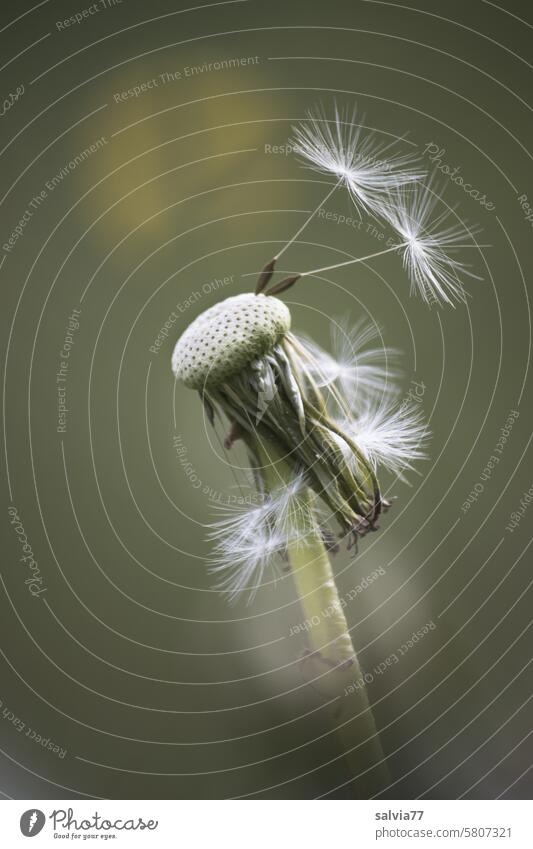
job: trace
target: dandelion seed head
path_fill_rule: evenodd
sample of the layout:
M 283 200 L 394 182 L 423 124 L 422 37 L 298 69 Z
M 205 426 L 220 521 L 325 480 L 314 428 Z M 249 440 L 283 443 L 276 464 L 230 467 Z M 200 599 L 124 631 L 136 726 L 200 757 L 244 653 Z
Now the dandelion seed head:
M 278 298 L 252 294 L 243 294 L 227 298 L 200 314 L 189 326 L 176 343 L 172 358 L 172 368 L 176 377 L 191 388 L 199 389 L 219 383 L 236 373 L 255 358 L 270 350 L 290 327 L 290 313 L 286 305 Z

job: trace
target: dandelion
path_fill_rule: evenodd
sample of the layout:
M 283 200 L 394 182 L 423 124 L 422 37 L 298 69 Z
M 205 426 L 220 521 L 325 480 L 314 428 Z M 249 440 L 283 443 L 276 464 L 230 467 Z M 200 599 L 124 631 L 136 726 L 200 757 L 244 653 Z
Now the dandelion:
M 343 184 L 360 212 L 379 217 L 398 234 L 398 242 L 370 255 L 303 272 L 273 282 L 277 259 L 291 246 L 319 208 L 315 210 L 260 274 L 254 292 L 229 297 L 199 315 L 178 339 L 171 359 L 175 378 L 199 394 L 210 422 L 227 421 L 226 449 L 240 441 L 247 453 L 258 494 L 258 504 L 221 508 L 208 530 L 212 549 L 208 564 L 220 590 L 233 602 L 245 595 L 250 603 L 262 585 L 278 575 L 282 564 L 289 570 L 306 619 L 313 622 L 310 657 L 320 670 L 315 681 L 333 675 L 330 704 L 333 721 L 352 755 L 347 756 L 357 770 L 374 779 L 374 790 L 384 790 L 383 756 L 364 688 L 344 685 L 362 677 L 328 554 L 337 547 L 337 538 L 351 548 L 369 533 L 377 530 L 388 503 L 378 482 L 383 468 L 402 478 L 426 457 L 428 432 L 419 407 L 398 401 L 398 353 L 377 342 L 381 331 L 369 323 L 339 324 L 332 337 L 333 352 L 326 351 L 313 340 L 292 330 L 290 310 L 278 296 L 306 276 L 366 261 L 394 251 L 400 254 L 412 288 L 426 300 L 452 303 L 465 297 L 461 278 L 474 273 L 455 253 L 471 244 L 477 231 L 450 223 L 451 209 L 438 213 L 441 198 L 430 180 L 426 186 L 412 156 L 398 153 L 363 132 L 355 112 L 350 116 L 335 107 L 334 121 L 328 121 L 322 109 L 309 112 L 306 121 L 294 129 L 294 143 L 301 158 L 313 169 L 335 176 L 327 197 Z M 354 718 L 353 703 L 345 694 L 358 701 Z
M 345 535 L 354 540 L 375 528 L 382 506 L 378 483 L 372 466 L 330 414 L 326 397 L 315 377 L 320 374 L 320 366 L 311 353 L 290 330 L 291 320 L 289 310 L 282 301 L 269 295 L 245 294 L 231 297 L 204 312 L 189 326 L 176 345 L 173 356 L 173 369 L 176 377 L 199 392 L 204 402 L 213 410 L 225 415 L 231 425 L 226 444 L 229 448 L 237 438 L 246 444 L 262 492 L 268 490 L 265 471 L 269 453 L 283 458 L 283 464 L 291 469 L 291 481 L 303 474 L 309 487 L 326 503 Z M 348 466 L 336 440 L 339 435 L 346 441 L 357 460 L 357 473 Z M 276 462 L 273 467 L 280 481 L 284 484 Z M 331 386 L 329 394 L 338 398 L 338 391 Z
M 338 360 L 291 331 L 291 316 L 286 304 L 268 292 L 232 296 L 199 315 L 178 340 L 171 361 L 176 378 L 198 392 L 212 422 L 216 414 L 228 421 L 227 449 L 240 439 L 246 448 L 258 490 L 259 504 L 222 508 L 208 531 L 213 548 L 209 564 L 218 586 L 233 603 L 245 593 L 250 604 L 266 576 L 278 576 L 281 563 L 288 565 L 306 619 L 313 622 L 311 661 L 319 667 L 315 673 L 323 693 L 324 677 L 335 675 L 328 683 L 332 718 L 348 751 L 357 743 L 353 769 L 362 770 L 367 763 L 373 777 L 368 792 L 382 790 L 388 781 L 380 744 L 365 690 L 352 687 L 350 700 L 342 694 L 349 683 L 362 677 L 336 584 L 328 552 L 336 548 L 335 538 L 339 533 L 351 547 L 370 531 L 376 530 L 382 510 L 391 505 L 382 497 L 376 473 L 379 462 L 398 465 L 420 456 L 414 434 L 396 421 L 387 432 L 384 413 L 373 418 L 366 412 L 387 396 L 391 375 L 383 364 L 395 358 L 390 350 L 382 363 L 375 346 L 365 353 L 366 344 L 375 341 L 376 329 L 359 325 L 360 340 L 344 333 L 351 359 Z M 401 445 L 393 444 L 399 434 Z M 392 442 L 387 454 L 387 438 Z

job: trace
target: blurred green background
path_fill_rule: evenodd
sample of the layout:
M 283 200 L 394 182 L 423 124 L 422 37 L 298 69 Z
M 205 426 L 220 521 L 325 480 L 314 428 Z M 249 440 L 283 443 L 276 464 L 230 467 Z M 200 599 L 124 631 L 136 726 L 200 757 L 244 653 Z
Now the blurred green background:
M 511 531 L 505 529 L 531 483 L 530 307 L 531 225 L 522 204 L 532 201 L 529 107 L 530 4 L 433 1 L 413 8 L 392 2 L 224 2 L 189 8 L 188 4 L 131 0 L 93 6 L 50 0 L 31 11 L 30 3 L 2 3 L 3 96 L 25 89 L 2 116 L 2 329 L 5 367 L 4 502 L 1 614 L 1 792 L 14 798 L 182 798 L 350 796 L 347 773 L 319 697 L 303 687 L 298 659 L 307 644 L 289 631 L 302 618 L 289 574 L 261 589 L 253 603 L 228 606 L 207 575 L 205 523 L 240 492 L 232 465 L 246 462 L 237 446 L 230 459 L 204 421 L 197 395 L 175 385 L 169 361 L 176 338 L 196 315 L 222 298 L 251 289 L 253 276 L 326 194 L 328 178 L 302 168 L 285 147 L 293 125 L 315 102 L 357 104 L 361 123 L 433 166 L 425 150 L 431 143 L 480 195 L 477 200 L 439 171 L 447 202 L 463 222 L 480 225 L 483 248 L 468 255 L 475 273 L 467 305 L 439 310 L 413 297 L 397 256 L 302 281 L 285 295 L 296 327 L 328 347 L 332 321 L 366 316 L 382 328 L 384 344 L 403 350 L 402 394 L 423 383 L 422 403 L 433 435 L 429 458 L 406 483 L 384 478 L 385 489 L 397 499 L 380 532 L 362 544 L 356 558 L 344 551 L 334 560 L 341 596 L 380 566 L 386 573 L 346 608 L 363 669 L 371 671 L 430 620 L 437 627 L 368 688 L 392 772 L 391 798 L 528 797 L 530 793 L 530 567 L 530 513 Z M 317 217 L 283 259 L 283 272 L 299 271 L 379 250 L 380 234 Z M 68 360 L 66 432 L 57 432 L 57 375 L 72 310 L 81 310 Z M 16 507 L 47 590 L 33 598 L 8 507 Z M 62 758 L 17 729 L 9 714 L 68 751 Z M 481 478 L 512 410 L 518 412 L 494 471 Z M 340 215 L 354 215 L 348 196 L 338 190 L 324 208 Z M 150 350 L 173 310 L 179 316 L 155 354 Z M 190 72 L 208 63 L 247 58 L 241 66 Z M 32 213 L 13 245 L 7 241 L 27 209 Z M 481 481 L 483 489 L 467 509 L 461 507 Z M 78 12 L 82 21 L 63 24 Z

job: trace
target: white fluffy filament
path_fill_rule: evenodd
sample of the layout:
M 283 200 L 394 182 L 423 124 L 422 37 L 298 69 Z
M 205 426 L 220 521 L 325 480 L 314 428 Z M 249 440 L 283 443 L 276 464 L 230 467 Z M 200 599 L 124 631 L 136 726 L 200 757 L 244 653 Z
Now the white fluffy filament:
M 352 424 L 348 426 L 361 450 L 374 465 L 384 467 L 396 474 L 401 475 L 407 469 L 413 470 L 412 462 L 426 457 L 425 448 L 429 435 L 420 407 L 412 403 L 393 406 L 389 403 L 383 402 L 377 405 L 369 405 L 360 413 Z
M 265 571 L 272 568 L 276 570 L 278 562 L 285 554 L 288 544 L 306 546 L 310 534 L 316 533 L 317 527 L 315 513 L 304 493 L 306 486 L 303 476 L 297 475 L 291 483 L 263 496 L 263 501 L 256 505 L 230 505 L 218 508 L 223 517 L 211 524 L 209 538 L 215 542 L 210 572 L 223 574 L 217 588 L 228 594 L 230 601 L 234 602 L 241 594 L 248 592 L 250 602 L 261 585 Z
M 328 353 L 310 339 L 302 339 L 301 343 L 308 349 L 313 357 L 308 366 L 319 388 L 327 388 L 335 384 L 351 410 L 369 403 L 378 403 L 384 398 L 397 391 L 397 380 L 400 374 L 396 364 L 399 353 L 393 349 L 373 344 L 381 335 L 378 326 L 362 319 L 351 326 L 344 320 L 332 323 L 332 354 Z
M 388 195 L 391 190 L 421 179 L 425 176 L 415 165 L 416 158 L 410 154 L 394 153 L 390 156 L 387 152 L 396 141 L 386 143 L 378 141 L 374 133 L 365 131 L 354 107 L 351 115 L 346 108 L 342 113 L 335 103 L 333 120 L 329 120 L 322 105 L 308 111 L 306 120 L 294 128 L 292 143 L 300 156 L 309 167 L 318 172 L 332 174 L 343 181 L 349 192 L 359 213 L 384 214 L 388 203 Z
M 402 242 L 398 247 L 402 253 L 403 263 L 411 282 L 412 290 L 418 292 L 426 302 L 439 301 L 451 304 L 458 300 L 465 301 L 465 291 L 458 275 L 463 274 L 476 277 L 463 262 L 453 258 L 450 253 L 466 247 L 482 247 L 472 244 L 472 238 L 479 232 L 478 228 L 468 228 L 461 224 L 445 224 L 446 219 L 453 213 L 447 206 L 439 216 L 434 213 L 442 195 L 430 183 L 426 186 L 397 191 L 393 195 L 394 201 L 390 203 L 387 213 L 388 220 L 400 235 Z

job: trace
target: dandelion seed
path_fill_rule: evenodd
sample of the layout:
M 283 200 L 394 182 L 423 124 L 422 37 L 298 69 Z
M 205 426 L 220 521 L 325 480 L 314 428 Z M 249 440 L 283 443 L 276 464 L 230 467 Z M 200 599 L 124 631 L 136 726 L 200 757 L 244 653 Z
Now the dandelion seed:
M 443 302 L 453 305 L 455 300 L 465 301 L 467 296 L 458 274 L 481 280 L 479 276 L 472 272 L 467 264 L 453 258 L 450 254 L 461 249 L 489 247 L 472 241 L 479 232 L 479 228 L 457 225 L 441 226 L 451 210 L 433 218 L 433 211 L 439 199 L 430 187 L 417 187 L 410 190 L 397 191 L 394 205 L 389 205 L 386 215 L 390 223 L 404 240 L 380 251 L 364 256 L 303 272 L 298 276 L 305 277 L 364 262 L 392 252 L 399 252 L 411 282 L 411 292 L 418 292 L 427 303 Z
M 301 343 L 311 353 L 310 368 L 318 386 L 322 389 L 336 385 L 351 410 L 363 406 L 371 400 L 383 398 L 397 391 L 397 380 L 401 376 L 397 367 L 398 351 L 384 346 L 378 347 L 371 344 L 380 336 L 379 327 L 360 319 L 351 327 L 345 319 L 332 324 L 331 340 L 332 344 L 332 354 L 328 353 L 306 336 L 300 339 Z
M 383 214 L 386 210 L 389 192 L 393 189 L 424 178 L 424 172 L 415 165 L 417 158 L 410 154 L 387 153 L 395 142 L 379 142 L 374 133 L 365 132 L 354 108 L 350 115 L 347 109 L 341 112 L 335 103 L 333 121 L 329 120 L 322 105 L 308 111 L 306 120 L 293 128 L 292 143 L 297 153 L 310 168 L 321 173 L 332 174 L 345 184 L 359 213 Z
M 305 493 L 307 485 L 304 474 L 297 474 L 290 483 L 272 492 L 258 505 L 227 505 L 217 508 L 222 517 L 209 525 L 209 539 L 216 543 L 210 562 L 210 571 L 214 574 L 223 576 L 216 586 L 229 596 L 229 600 L 233 602 L 243 593 L 248 593 L 249 601 L 253 600 L 267 570 L 277 573 L 280 561 L 290 544 L 298 548 L 308 546 L 310 536 L 316 533 L 318 528 L 316 515 Z
M 389 221 L 401 237 L 402 241 L 397 247 L 402 256 L 404 266 L 411 282 L 412 291 L 417 291 L 426 302 L 439 301 L 450 304 L 467 299 L 459 274 L 479 279 L 464 262 L 454 259 L 451 254 L 463 248 L 474 246 L 471 239 L 480 232 L 478 227 L 467 229 L 465 225 L 455 224 L 444 225 L 453 210 L 447 209 L 439 215 L 434 214 L 441 197 L 431 184 L 395 192 L 386 214 Z
M 264 506 L 241 507 L 237 510 L 229 512 L 226 517 L 212 524 L 209 538 L 216 542 L 210 562 L 210 572 L 217 575 L 222 572 L 222 577 L 215 586 L 227 595 L 232 603 L 243 593 L 248 592 L 250 602 L 254 597 L 261 583 L 266 569 L 276 568 L 276 559 L 286 550 L 286 541 L 280 530 L 272 527 L 269 521 L 269 513 Z
M 370 404 L 351 422 L 343 422 L 343 428 L 351 433 L 364 454 L 375 467 L 381 466 L 387 469 L 400 476 L 407 469 L 413 470 L 413 461 L 426 458 L 426 449 L 429 433 L 424 421 L 423 414 L 418 406 L 402 404 L 394 406 L 390 403 L 385 402 L 375 405 Z

